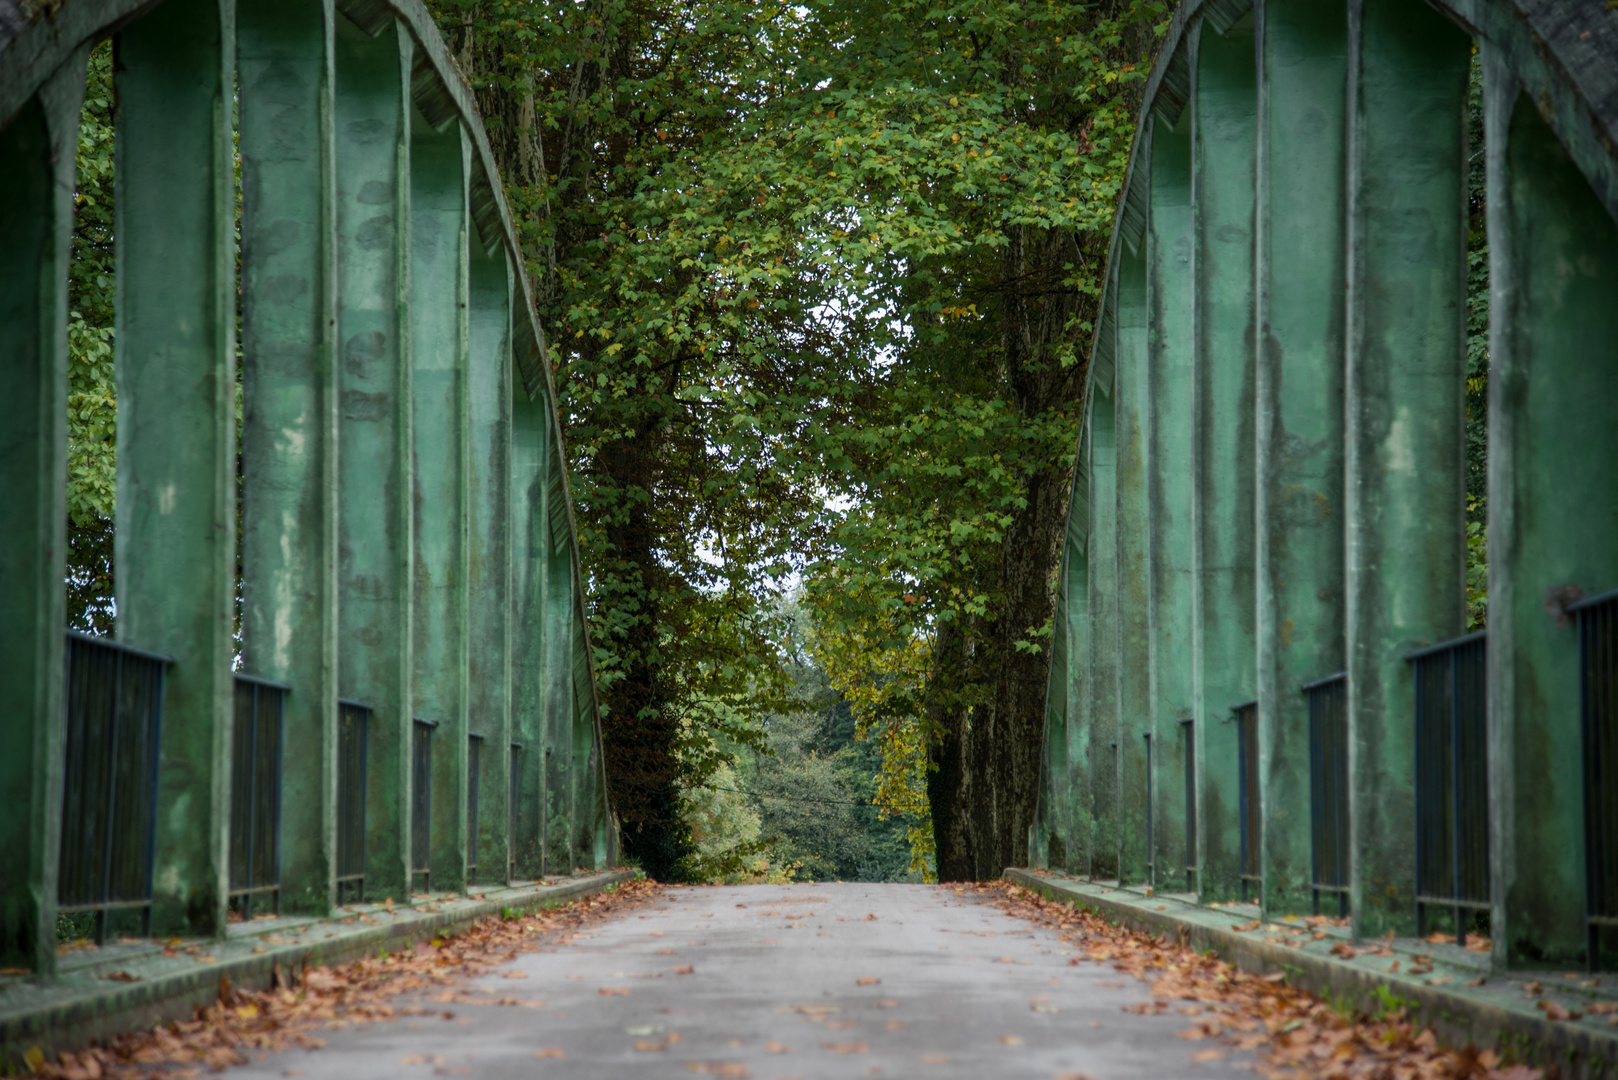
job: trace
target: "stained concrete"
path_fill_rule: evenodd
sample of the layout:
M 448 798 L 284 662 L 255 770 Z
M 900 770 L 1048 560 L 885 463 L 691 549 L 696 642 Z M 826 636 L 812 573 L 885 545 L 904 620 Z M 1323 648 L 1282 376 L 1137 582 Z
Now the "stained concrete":
M 1182 1015 L 1131 1015 L 1122 1007 L 1150 1000 L 1144 984 L 1087 959 L 1071 967 L 1072 952 L 1055 933 L 1007 915 L 972 893 L 921 885 L 831 884 L 670 889 L 654 905 L 589 928 L 575 940 L 526 956 L 471 984 L 474 990 L 544 1001 L 538 1009 L 429 1003 L 434 1015 L 331 1031 L 325 1049 L 277 1053 L 229 1074 L 243 1079 L 292 1075 L 343 1080 L 460 1075 L 496 1077 L 673 1077 L 701 1073 L 758 1078 L 903 1077 L 1053 1077 L 1081 1073 L 1098 1079 L 1251 1076 L 1245 1054 L 1198 1065 L 1191 1056 L 1209 1045 L 1174 1038 L 1192 1022 Z M 680 1035 L 667 1049 L 636 1049 L 636 1043 L 659 1043 Z M 547 1047 L 559 1048 L 563 1057 L 536 1058 Z

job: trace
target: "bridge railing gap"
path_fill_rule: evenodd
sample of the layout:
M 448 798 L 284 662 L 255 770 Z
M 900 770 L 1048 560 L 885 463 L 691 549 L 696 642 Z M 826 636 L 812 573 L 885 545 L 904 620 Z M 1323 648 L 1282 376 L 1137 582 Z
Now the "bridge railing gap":
M 67 290 L 78 124 L 90 47 L 110 36 L 115 56 L 118 402 L 116 639 L 165 659 L 151 835 L 151 932 L 221 938 L 252 896 L 252 913 L 329 914 L 338 903 L 410 903 L 413 719 L 434 723 L 425 855 L 435 893 L 608 865 L 618 859 L 555 392 L 504 196 L 472 94 L 417 0 L 168 0 L 154 7 L 104 0 L 45 14 L 0 49 L 0 338 L 8 391 L 0 405 L 0 491 L 11 508 L 0 536 L 0 636 L 13 659 L 0 674 L 0 704 L 13 719 L 0 735 L 0 777 L 14 807 L 0 836 L 0 964 L 49 976 L 56 969 L 68 692 L 65 616 Z M 277 697 L 276 724 L 238 723 L 237 684 L 252 688 L 245 702 Z M 93 797 L 102 772 L 78 770 L 73 798 Z
M 1543 8 L 1507 0 L 1186 1 L 1175 12 L 1146 90 L 1096 332 L 1058 598 L 1041 801 L 1029 861 L 1086 878 L 1221 903 L 1253 897 L 1265 918 L 1347 910 L 1356 935 L 1485 932 L 1500 967 L 1614 965 L 1618 948 L 1606 929 L 1617 801 L 1585 757 L 1614 742 L 1612 649 L 1580 647 L 1580 600 L 1618 587 L 1618 485 L 1612 477 L 1618 385 L 1618 72 L 1618 22 L 1595 0 Z M 1419 655 L 1467 631 L 1465 438 L 1468 168 L 1476 153 L 1487 155 L 1490 293 L 1487 511 L 1490 621 L 1482 677 L 1453 692 L 1469 715 L 1487 716 L 1483 744 L 1450 747 L 1450 781 L 1435 771 L 1436 690 L 1417 702 Z M 1468 881 L 1488 872 L 1486 909 L 1427 895 L 1418 921 L 1417 832 L 1461 830 Z M 1466 118 L 1474 63 L 1482 68 L 1486 147 L 1468 146 Z M 1418 799 L 1418 730 L 1428 746 Z M 1476 844 L 1486 803 L 1488 852 Z

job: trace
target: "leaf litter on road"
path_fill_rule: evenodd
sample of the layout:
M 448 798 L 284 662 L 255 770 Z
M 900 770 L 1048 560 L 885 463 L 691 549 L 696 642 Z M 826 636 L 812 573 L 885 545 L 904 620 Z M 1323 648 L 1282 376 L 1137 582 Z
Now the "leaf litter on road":
M 249 1062 L 248 1053 L 262 1054 L 298 1047 L 313 1049 L 326 1045 L 320 1031 L 407 1016 L 430 1017 L 436 1010 L 444 1020 L 458 1020 L 453 1012 L 390 1003 L 401 994 L 428 993 L 432 1002 L 540 1008 L 544 1002 L 465 989 L 465 981 L 569 936 L 582 927 L 618 915 L 651 899 L 662 887 L 644 880 L 620 885 L 618 889 L 520 918 L 486 917 L 455 936 L 440 936 L 399 952 L 328 967 L 306 967 L 294 973 L 275 968 L 274 986 L 264 991 L 238 988 L 222 977 L 217 1000 L 194 1011 L 192 1019 L 163 1024 L 151 1030 L 124 1034 L 78 1052 L 63 1051 L 50 1061 L 34 1047 L 25 1056 L 33 1076 L 51 1080 L 185 1080 Z M 442 1064 L 431 1055 L 407 1055 L 400 1064 Z M 562 1058 L 562 1048 L 546 1047 L 533 1052 L 537 1058 Z
M 1069 964 L 1077 966 L 1081 957 L 1109 964 L 1117 971 L 1148 983 L 1155 1002 L 1124 1007 L 1129 1012 L 1161 1013 L 1174 1001 L 1192 1001 L 1202 1006 L 1204 1019 L 1179 1034 L 1180 1039 L 1216 1041 L 1225 1045 L 1194 1051 L 1193 1060 L 1205 1063 L 1223 1058 L 1230 1049 L 1258 1051 L 1255 1070 L 1270 1080 L 1540 1080 L 1546 1072 L 1521 1064 L 1504 1064 L 1496 1051 L 1441 1046 L 1431 1029 L 1417 1027 L 1400 1007 L 1381 1016 L 1345 1015 L 1312 994 L 1285 985 L 1283 972 L 1261 976 L 1239 971 L 1228 963 L 1171 942 L 1110 923 L 1098 915 L 1045 898 L 1012 882 L 998 881 L 975 886 L 1006 913 L 1060 931 L 1064 941 L 1080 948 Z

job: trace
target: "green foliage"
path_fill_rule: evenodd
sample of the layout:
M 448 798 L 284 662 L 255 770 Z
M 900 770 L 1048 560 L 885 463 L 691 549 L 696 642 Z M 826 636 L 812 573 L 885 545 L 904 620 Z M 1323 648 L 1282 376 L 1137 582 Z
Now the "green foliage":
M 111 631 L 113 582 L 113 518 L 115 503 L 116 410 L 113 359 L 114 309 L 114 178 L 111 46 L 102 42 L 90 55 L 85 99 L 80 118 L 76 172 L 75 217 L 69 274 L 68 521 L 67 613 L 70 626 L 104 633 Z

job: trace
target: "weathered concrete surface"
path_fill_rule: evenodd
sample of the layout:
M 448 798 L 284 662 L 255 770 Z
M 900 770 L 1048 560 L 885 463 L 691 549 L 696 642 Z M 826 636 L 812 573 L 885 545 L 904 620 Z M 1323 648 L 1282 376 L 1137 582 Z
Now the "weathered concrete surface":
M 617 870 L 486 890 L 452 900 L 418 901 L 416 906 L 349 905 L 330 920 L 294 917 L 229 924 L 227 940 L 192 939 L 168 955 L 162 941 L 145 940 L 110 943 L 100 949 L 70 952 L 57 959 L 58 977 L 43 985 L 29 978 L 0 977 L 0 1072 L 20 1067 L 22 1051 L 36 1044 L 47 1053 L 83 1047 L 89 1040 L 191 1016 L 194 1008 L 215 1001 L 223 985 L 260 989 L 270 986 L 275 969 L 290 970 L 348 962 L 381 950 L 396 952 L 434 936 L 461 931 L 476 921 L 509 910 L 528 912 L 578 899 L 635 876 L 631 870 Z
M 1618 1033 L 1599 1009 L 1609 1008 L 1618 987 L 1610 976 L 1596 978 L 1582 972 L 1495 971 L 1489 954 L 1412 938 L 1384 939 L 1390 951 L 1343 958 L 1330 951 L 1351 940 L 1348 927 L 1324 927 L 1316 938 L 1302 921 L 1260 922 L 1257 904 L 1236 904 L 1216 908 L 1165 895 L 1101 886 L 1044 872 L 1008 869 L 1004 877 L 1055 899 L 1095 911 L 1122 925 L 1156 935 L 1166 934 L 1200 951 L 1212 951 L 1241 970 L 1262 974 L 1284 970 L 1289 985 L 1315 993 L 1334 1003 L 1374 1015 L 1398 1001 L 1416 1022 L 1432 1027 L 1440 1039 L 1457 1046 L 1471 1044 L 1540 1065 L 1558 1064 L 1564 1078 L 1611 1077 L 1611 1062 L 1618 1061 Z M 1573 1014 L 1569 1020 L 1551 1020 L 1538 1006 L 1541 1001 L 1558 1004 Z
M 1242 1056 L 1196 1065 L 1190 1055 L 1207 1045 L 1173 1038 L 1189 1024 L 1184 1016 L 1125 1014 L 1120 1007 L 1148 999 L 1144 985 L 1088 960 L 1075 967 L 1056 934 L 1008 916 L 974 897 L 937 886 L 836 884 L 670 889 L 655 906 L 601 925 L 552 951 L 528 955 L 474 984 L 493 992 L 544 1000 L 544 1008 L 437 1006 L 453 1013 L 333 1031 L 324 1050 L 282 1052 L 229 1074 L 243 1079 L 279 1077 L 295 1069 L 310 1080 L 454 1075 L 565 1077 L 684 1076 L 707 1064 L 707 1074 L 768 1079 L 790 1077 L 1054 1077 L 1076 1072 L 1109 1078 L 1250 1076 Z M 547 1046 L 561 1050 L 563 1057 L 535 1058 Z M 680 1037 L 664 1049 L 635 1049 L 668 1041 Z

